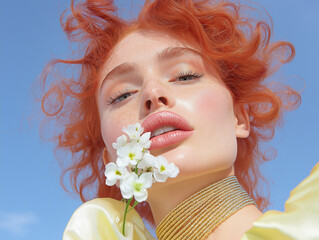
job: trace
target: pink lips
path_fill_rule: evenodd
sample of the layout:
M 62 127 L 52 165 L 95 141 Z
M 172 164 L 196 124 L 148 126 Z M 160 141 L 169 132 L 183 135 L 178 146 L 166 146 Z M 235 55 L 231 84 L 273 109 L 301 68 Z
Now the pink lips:
M 178 129 L 150 138 L 152 142 L 150 150 L 166 147 L 175 144 L 184 140 L 189 137 L 192 133 L 192 128 L 186 120 L 182 117 L 172 112 L 166 111 L 155 113 L 146 118 L 142 124 L 143 129 L 144 127 L 144 132 L 152 132 L 160 128 L 170 126 Z

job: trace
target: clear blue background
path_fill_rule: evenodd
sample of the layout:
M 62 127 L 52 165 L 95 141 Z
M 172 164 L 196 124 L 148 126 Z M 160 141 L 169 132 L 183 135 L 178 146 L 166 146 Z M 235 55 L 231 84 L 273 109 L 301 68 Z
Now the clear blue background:
M 52 240 L 61 239 L 62 233 L 72 213 L 81 203 L 78 199 L 74 199 L 63 190 L 59 183 L 60 168 L 56 162 L 52 152 L 53 144 L 44 142 L 40 139 L 38 129 L 40 114 L 40 106 L 32 100 L 32 83 L 40 74 L 46 62 L 54 57 L 67 57 L 70 53 L 70 47 L 59 25 L 59 16 L 64 9 L 69 6 L 69 1 L 57 0 L 32 0 L 28 1 L 22 0 L 8 1 L 0 0 L 0 9 L 0 147 L 0 238 L 4 240 L 20 239 L 41 240 Z M 319 142 L 318 138 L 319 130 L 319 93 L 318 69 L 319 65 L 319 39 L 318 18 L 319 0 L 258 0 L 260 4 L 267 9 L 274 21 L 274 40 L 289 40 L 296 46 L 296 57 L 293 62 L 283 67 L 276 76 L 283 77 L 299 89 L 303 88 L 303 84 L 298 78 L 304 79 L 306 86 L 302 94 L 302 103 L 299 109 L 285 115 L 284 127 L 276 132 L 275 138 L 270 144 L 278 149 L 277 159 L 262 166 L 263 171 L 269 180 L 272 204 L 268 209 L 284 210 L 284 203 L 290 192 L 301 180 L 305 178 L 318 160 Z M 135 10 L 122 11 L 121 15 L 126 17 Z M 131 6 L 124 4 L 122 0 L 119 4 L 123 6 Z

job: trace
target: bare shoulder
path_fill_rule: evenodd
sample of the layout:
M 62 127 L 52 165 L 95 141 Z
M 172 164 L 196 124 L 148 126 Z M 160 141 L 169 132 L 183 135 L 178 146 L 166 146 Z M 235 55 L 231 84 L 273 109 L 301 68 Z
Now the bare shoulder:
M 263 214 L 258 208 L 253 205 L 249 205 L 241 209 L 234 214 L 224 222 L 217 228 L 208 236 L 207 240 L 240 240 L 244 233 L 250 229 L 255 221 L 259 219 Z

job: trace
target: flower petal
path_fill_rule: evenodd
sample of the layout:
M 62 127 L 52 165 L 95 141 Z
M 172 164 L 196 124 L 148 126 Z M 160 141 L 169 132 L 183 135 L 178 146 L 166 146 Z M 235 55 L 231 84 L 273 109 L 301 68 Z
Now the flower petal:
M 111 186 L 115 185 L 115 184 L 117 180 L 116 178 L 106 178 L 106 182 L 105 180 L 106 185 Z
M 126 177 L 129 173 L 126 167 L 119 167 L 118 169 L 122 175 L 120 178 L 121 179 Z
M 150 138 L 151 132 L 146 132 L 148 133 L 145 133 L 141 136 L 139 140 L 139 144 L 145 149 L 148 149 L 151 145 L 151 141 L 149 140 Z
M 138 182 L 143 183 L 143 184 L 145 187 L 146 188 L 150 188 L 152 184 L 152 173 L 150 172 L 145 172 L 147 173 L 142 173 L 138 180 Z
M 167 167 L 167 173 L 170 178 L 175 178 L 179 173 L 179 168 L 177 167 L 176 166 L 174 163 L 170 163 Z
M 118 179 L 118 178 L 115 173 L 118 169 L 117 165 L 113 162 L 109 163 L 105 166 L 105 173 L 106 179 L 105 184 L 109 186 L 113 186 L 116 182 Z
M 115 149 L 118 149 L 119 147 L 124 146 L 127 142 L 127 137 L 125 135 L 121 135 L 121 136 L 117 138 L 116 143 L 112 143 L 112 147 Z
M 146 201 L 148 196 L 148 193 L 146 189 L 144 189 L 138 192 L 134 192 L 134 197 L 136 201 L 141 202 Z
M 160 169 L 162 165 L 166 167 L 168 164 L 168 163 L 165 157 L 161 156 L 157 156 L 156 158 L 155 165 L 156 168 Z
M 124 158 L 120 157 L 118 157 L 116 161 L 117 165 L 120 167 L 127 167 L 129 163 L 129 158 L 125 157 Z
M 108 172 L 112 172 L 117 169 L 117 165 L 113 162 L 108 163 L 105 167 L 105 174 L 110 173 Z
M 154 171 L 154 177 L 157 182 L 165 182 L 167 180 L 168 176 L 165 174 L 161 174 L 156 168 Z
M 125 129 L 125 127 L 121 130 L 129 136 L 130 140 L 136 140 L 140 139 L 140 135 L 143 133 L 144 129 L 142 128 L 140 123 L 135 123 L 137 124 L 127 126 Z
M 127 145 L 119 147 L 116 152 L 117 152 L 117 155 L 121 157 L 123 157 L 127 155 L 130 150 L 129 142 Z
M 146 154 L 145 152 L 141 161 L 138 165 L 138 168 L 142 169 L 146 169 L 152 167 L 156 166 L 155 165 L 155 162 L 156 158 L 148 152 L 146 152 Z
M 120 188 L 122 197 L 126 199 L 130 199 L 133 195 L 133 193 L 132 189 L 124 189 Z
M 128 199 L 132 197 L 134 192 L 133 185 L 133 184 L 137 179 L 138 178 L 136 174 L 134 173 L 129 173 L 128 175 L 124 177 L 121 181 L 120 187 L 121 193 L 123 197 L 123 198 Z

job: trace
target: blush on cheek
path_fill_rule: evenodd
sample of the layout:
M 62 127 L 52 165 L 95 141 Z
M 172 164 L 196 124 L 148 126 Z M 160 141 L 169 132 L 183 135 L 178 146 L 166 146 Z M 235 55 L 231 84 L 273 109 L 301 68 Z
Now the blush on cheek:
M 198 97 L 196 102 L 196 106 L 198 110 L 202 113 L 206 115 L 211 108 L 215 106 L 212 105 L 215 105 L 214 99 L 213 95 L 211 91 L 205 91 L 207 90 L 203 91 L 203 92 L 198 94 Z
M 196 109 L 200 112 L 202 116 L 209 116 L 213 113 L 210 112 L 214 112 L 215 113 L 214 115 L 218 113 L 220 107 L 221 108 L 222 107 L 224 103 L 220 100 L 222 100 L 218 95 L 220 94 L 211 90 L 203 90 L 202 92 L 198 93 L 196 103 Z
M 228 116 L 229 111 L 232 111 L 232 102 L 231 97 L 228 91 L 228 90 L 221 88 L 217 88 L 215 89 L 211 89 L 203 90 L 202 92 L 198 93 L 196 101 L 196 108 L 200 112 L 201 116 L 206 116 L 207 118 L 206 119 L 212 118 L 217 119 L 226 116 Z

